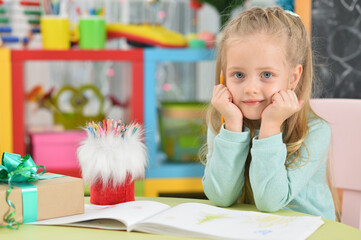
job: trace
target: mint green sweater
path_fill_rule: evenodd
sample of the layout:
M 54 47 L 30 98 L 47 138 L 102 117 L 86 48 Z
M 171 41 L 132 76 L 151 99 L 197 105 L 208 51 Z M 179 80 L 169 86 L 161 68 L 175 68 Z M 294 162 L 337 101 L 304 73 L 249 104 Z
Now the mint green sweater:
M 296 161 L 300 164 L 285 167 L 287 150 L 282 138 L 282 133 L 264 139 L 258 140 L 258 131 L 252 140 L 251 157 L 249 176 L 256 206 L 260 211 L 273 212 L 283 208 L 323 217 L 335 221 L 334 206 L 331 193 L 326 181 L 326 171 L 331 135 L 331 130 L 328 124 L 320 119 L 309 120 L 309 132 L 300 150 L 300 158 Z M 202 181 L 205 194 L 217 206 L 227 207 L 233 204 L 241 195 L 244 183 L 245 164 L 250 145 L 250 131 L 238 132 L 233 132 L 226 130 L 223 125 L 220 132 L 217 136 L 209 127 L 207 137 L 208 148 L 207 163 Z

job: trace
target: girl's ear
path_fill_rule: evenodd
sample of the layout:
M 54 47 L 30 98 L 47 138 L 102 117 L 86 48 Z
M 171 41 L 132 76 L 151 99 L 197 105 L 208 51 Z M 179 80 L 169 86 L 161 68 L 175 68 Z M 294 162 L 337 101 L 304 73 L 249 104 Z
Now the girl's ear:
M 302 74 L 303 70 L 303 68 L 301 64 L 299 64 L 295 67 L 294 67 L 291 73 L 291 78 L 289 84 L 289 89 L 296 89 L 298 83 Z

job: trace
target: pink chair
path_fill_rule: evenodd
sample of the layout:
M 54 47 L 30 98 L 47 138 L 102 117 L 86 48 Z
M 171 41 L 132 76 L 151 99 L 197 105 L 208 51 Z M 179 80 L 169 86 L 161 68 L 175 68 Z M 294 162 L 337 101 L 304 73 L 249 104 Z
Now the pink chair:
M 357 99 L 311 99 L 311 106 L 316 113 L 323 118 L 330 124 L 332 131 L 332 145 L 331 149 L 334 181 L 337 188 L 343 189 L 342 204 L 342 211 L 341 222 L 357 228 L 361 230 L 361 140 L 361 100 Z

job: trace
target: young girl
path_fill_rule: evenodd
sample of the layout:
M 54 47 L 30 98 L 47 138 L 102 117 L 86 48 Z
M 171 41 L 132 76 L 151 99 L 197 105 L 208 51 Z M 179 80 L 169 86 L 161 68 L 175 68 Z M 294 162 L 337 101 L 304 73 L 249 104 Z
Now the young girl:
M 313 73 L 311 45 L 309 38 L 299 16 L 293 13 L 287 12 L 278 7 L 264 9 L 254 8 L 243 12 L 225 27 L 219 48 L 216 74 L 217 78 L 212 97 L 207 140 L 208 151 L 206 155 L 207 162 L 203 179 L 203 185 L 206 196 L 218 206 L 230 206 L 239 199 L 239 202 L 255 204 L 259 210 L 272 212 L 284 208 L 319 216 L 335 220 L 335 210 L 332 195 L 326 180 L 328 155 L 331 136 L 331 130 L 328 124 L 314 113 L 310 107 Z M 224 76 L 224 84 L 219 84 L 222 77 Z M 221 124 L 221 115 L 225 123 Z

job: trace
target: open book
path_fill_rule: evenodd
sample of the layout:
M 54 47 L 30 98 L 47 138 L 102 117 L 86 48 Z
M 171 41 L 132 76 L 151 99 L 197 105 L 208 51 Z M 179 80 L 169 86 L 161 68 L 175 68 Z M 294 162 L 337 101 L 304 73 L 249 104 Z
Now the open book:
M 28 224 L 59 225 L 65 225 L 116 230 L 136 231 L 149 233 L 203 238 L 224 239 L 305 239 L 320 227 L 323 223 L 321 217 L 303 216 L 288 217 L 256 212 L 232 210 L 199 203 L 183 203 L 171 208 L 171 207 L 165 204 L 153 201 L 133 201 L 115 205 L 103 206 L 89 205 L 85 205 L 85 213 L 77 215 L 34 222 Z

